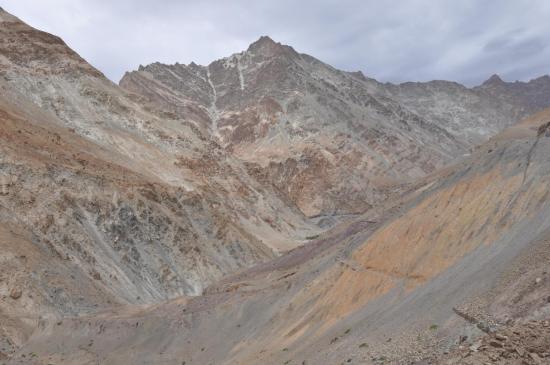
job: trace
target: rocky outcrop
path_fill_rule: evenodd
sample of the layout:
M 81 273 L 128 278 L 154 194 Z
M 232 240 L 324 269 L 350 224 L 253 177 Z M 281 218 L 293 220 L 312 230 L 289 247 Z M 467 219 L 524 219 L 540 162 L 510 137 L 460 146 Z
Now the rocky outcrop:
M 495 333 L 481 339 L 470 345 L 465 344 L 454 352 L 441 358 L 437 361 L 432 361 L 432 363 L 446 364 L 457 364 L 466 363 L 474 365 L 478 365 L 489 363 L 539 365 L 546 363 L 550 360 L 550 352 L 547 351 L 550 347 L 550 321 L 531 321 L 524 324 L 509 325 Z

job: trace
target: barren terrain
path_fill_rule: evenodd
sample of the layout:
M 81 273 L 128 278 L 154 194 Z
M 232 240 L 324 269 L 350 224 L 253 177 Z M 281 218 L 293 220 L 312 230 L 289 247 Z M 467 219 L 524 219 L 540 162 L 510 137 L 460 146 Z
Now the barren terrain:
M 550 108 L 549 77 L 508 84 L 496 76 L 472 90 L 453 82 L 382 84 L 359 73 L 343 72 L 263 36 L 245 51 L 205 66 L 152 64 L 126 74 L 118 87 L 85 61 L 56 36 L 36 30 L 0 8 L 0 365 L 219 364 L 550 364 Z

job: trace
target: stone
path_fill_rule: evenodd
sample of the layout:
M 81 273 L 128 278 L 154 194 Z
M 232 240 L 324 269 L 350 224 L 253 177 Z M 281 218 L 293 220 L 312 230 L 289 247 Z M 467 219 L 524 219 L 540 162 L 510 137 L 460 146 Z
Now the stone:
M 479 341 L 476 342 L 469 347 L 469 349 L 473 352 L 477 352 L 481 346 L 481 342 Z
M 10 291 L 9 295 L 11 299 L 17 300 L 21 298 L 22 294 L 22 290 L 18 288 L 12 288 Z
M 503 346 L 503 344 L 499 341 L 495 340 L 491 340 L 490 342 L 489 340 L 489 345 L 496 348 L 502 348 Z
M 499 357 L 498 355 L 494 354 L 489 354 L 489 358 L 494 361 L 497 361 Z
M 529 353 L 529 357 L 537 364 L 542 364 L 542 360 L 537 354 L 533 353 Z
M 508 339 L 508 337 L 500 334 L 496 334 L 495 337 L 497 340 L 502 341 L 507 341 Z
M 101 276 L 100 273 L 94 270 L 92 273 L 92 276 L 94 280 L 101 280 Z

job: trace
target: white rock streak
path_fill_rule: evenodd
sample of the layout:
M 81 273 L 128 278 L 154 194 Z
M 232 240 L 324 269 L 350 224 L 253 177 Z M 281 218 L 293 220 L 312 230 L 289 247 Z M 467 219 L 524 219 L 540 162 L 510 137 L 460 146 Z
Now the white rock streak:
M 237 69 L 239 74 L 240 88 L 243 92 L 245 87 L 243 74 L 242 70 L 243 70 L 241 65 L 240 63 L 240 59 L 241 58 L 237 57 Z
M 208 110 L 210 117 L 212 121 L 212 130 L 213 134 L 216 138 L 220 139 L 219 128 L 218 130 L 219 111 L 217 107 L 217 92 L 211 78 L 209 67 L 207 67 L 207 81 L 212 89 L 213 95 L 211 106 Z

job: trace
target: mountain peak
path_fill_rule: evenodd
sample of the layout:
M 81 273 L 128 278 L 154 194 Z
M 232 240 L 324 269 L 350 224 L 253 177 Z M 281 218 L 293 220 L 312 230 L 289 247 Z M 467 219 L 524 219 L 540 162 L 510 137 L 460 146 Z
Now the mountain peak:
M 276 42 L 271 38 L 268 36 L 263 35 L 265 36 L 261 36 L 258 40 L 254 42 L 248 47 L 248 51 L 268 50 L 283 46 L 280 43 Z
M 266 35 L 262 35 L 258 40 L 254 42 L 250 45 L 251 47 L 257 45 L 277 45 L 278 43 L 276 42 L 270 37 Z
M 349 72 L 349 74 L 363 81 L 367 81 L 367 78 L 362 71 L 358 70 L 358 71 Z
M 504 84 L 504 82 L 498 74 L 493 74 L 489 79 L 485 81 L 482 85 L 483 86 L 497 85 Z
M 267 57 L 279 55 L 283 54 L 296 55 L 298 54 L 292 47 L 276 42 L 268 36 L 261 36 L 260 38 L 249 46 L 247 52 L 257 53 Z

